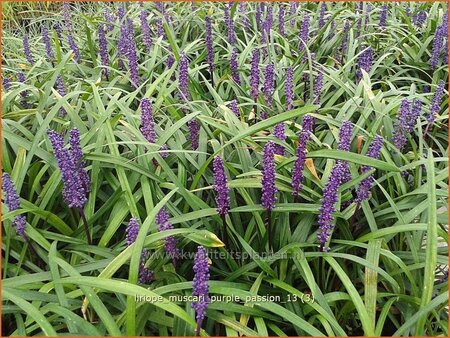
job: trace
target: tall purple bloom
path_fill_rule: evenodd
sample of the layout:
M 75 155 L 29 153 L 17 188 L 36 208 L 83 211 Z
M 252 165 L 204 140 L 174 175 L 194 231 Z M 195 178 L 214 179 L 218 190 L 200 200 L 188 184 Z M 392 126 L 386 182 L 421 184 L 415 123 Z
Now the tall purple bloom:
M 149 143 L 156 143 L 156 134 L 154 129 L 155 125 L 152 106 L 150 100 L 144 97 L 141 102 L 141 123 L 140 130 Z
M 199 143 L 199 137 L 200 125 L 198 121 L 194 118 L 188 122 L 188 129 L 189 127 L 191 146 L 193 150 L 194 150 L 198 149 Z
M 20 102 L 23 107 L 27 108 L 27 109 L 31 107 L 29 103 L 28 103 L 26 99 L 27 99 L 29 92 L 28 90 L 25 90 L 21 92 L 20 95 L 22 98 L 21 102 Z M 17 74 L 17 80 L 20 82 L 25 84 L 26 80 L 26 76 L 22 71 Z
M 83 154 L 80 143 L 80 134 L 78 128 L 74 128 L 70 131 L 69 138 L 70 150 L 70 154 L 75 165 L 74 169 L 79 179 L 86 194 L 90 191 L 90 179 L 85 169 L 85 164 L 83 160 Z
M 286 108 L 288 111 L 293 109 L 293 100 L 294 96 L 293 85 L 293 68 L 288 66 L 286 74 L 285 89 L 285 98 Z
M 344 121 L 341 126 L 339 133 L 338 150 L 345 151 L 349 152 L 351 143 L 352 133 L 353 127 L 351 121 Z M 338 160 L 338 163 L 342 164 L 343 172 L 342 179 L 342 183 L 345 183 L 351 180 L 351 176 L 348 161 Z
M 273 135 L 277 138 L 283 141 L 287 140 L 286 139 L 285 129 L 285 125 L 284 123 L 280 123 L 274 126 Z M 285 155 L 285 150 L 284 146 L 276 144 L 274 144 L 274 154 L 280 155 L 283 156 Z
M 63 7 L 63 9 L 64 23 L 67 31 L 70 32 L 72 31 L 71 12 L 69 2 L 64 1 L 62 5 Z
M 262 25 L 262 12 L 261 7 L 259 3 L 255 3 L 256 5 L 255 20 L 256 18 L 257 29 L 260 30 Z
M 180 57 L 179 72 L 179 86 L 183 100 L 187 101 L 190 98 L 188 86 L 189 84 L 189 77 L 188 72 L 189 66 L 189 62 L 185 54 L 181 53 Z
M 239 11 L 242 17 L 242 22 L 245 29 L 246 30 L 250 30 L 251 24 L 250 25 L 250 20 L 247 11 L 247 5 L 245 0 L 242 0 L 240 3 Z
M 142 249 L 139 265 L 139 284 L 146 284 L 153 280 L 153 272 L 145 267 L 145 262 L 148 257 L 148 252 L 146 249 Z M 137 219 L 133 217 L 129 222 L 126 229 L 126 238 L 127 246 L 132 245 L 136 241 L 139 231 L 139 225 Z
M 102 71 L 103 75 L 108 79 L 109 75 L 109 71 L 107 67 L 109 66 L 109 55 L 107 42 L 105 28 L 103 24 L 99 24 L 98 30 L 99 42 L 99 52 L 101 60 L 102 66 L 103 66 Z
M 105 6 L 104 16 L 105 20 L 107 23 L 108 31 L 112 31 L 114 27 L 114 23 L 116 18 L 115 18 L 114 14 L 113 14 L 108 6 Z
M 396 126 L 395 131 L 393 137 L 393 142 L 396 147 L 401 151 L 407 140 L 405 134 L 406 130 L 409 130 L 410 120 L 412 105 L 411 101 L 404 99 L 401 103 L 399 113 L 398 111 Z
M 419 11 L 418 13 L 413 16 L 412 21 L 415 26 L 420 27 L 424 26 L 426 22 L 428 16 L 426 11 Z
M 432 70 L 435 70 L 438 66 L 441 53 L 444 46 L 444 41 L 448 36 L 448 9 L 443 18 L 443 23 L 437 27 L 433 41 L 432 52 L 431 57 L 429 63 Z M 449 47 L 445 46 L 445 50 Z
M 387 11 L 388 7 L 386 3 L 384 3 L 381 8 L 380 17 L 379 25 L 381 29 L 386 27 L 387 19 Z
M 147 49 L 147 51 L 150 51 L 152 46 L 152 38 L 150 28 L 147 17 L 148 15 L 145 9 L 142 8 L 140 14 L 140 18 L 141 30 L 143 38 L 143 41 Z
M 319 29 L 323 28 L 325 25 L 325 20 L 326 4 L 325 2 L 321 2 L 320 4 L 319 15 L 318 26 L 319 24 Z
M 59 23 L 55 23 L 53 27 L 53 28 L 57 34 L 58 38 L 60 42 L 61 45 L 62 41 L 62 28 L 60 24 Z
M 361 203 L 364 200 L 369 198 L 369 193 L 373 180 L 373 175 L 370 175 L 361 182 L 358 187 L 356 201 L 357 203 Z M 367 154 L 370 158 L 378 159 L 383 143 L 383 139 L 381 136 L 377 135 L 374 139 L 369 147 Z M 362 166 L 360 172 L 365 173 L 371 170 L 371 167 L 367 166 Z
M 304 44 L 307 44 L 309 40 L 309 32 L 310 18 L 308 14 L 305 14 L 303 18 L 303 20 L 299 33 L 299 42 L 298 47 L 299 51 L 303 51 L 304 49 Z
M 257 49 L 254 49 L 253 52 L 252 56 L 251 69 L 251 77 L 250 81 L 251 87 L 251 96 L 256 103 L 259 93 L 259 53 Z
M 225 217 L 228 212 L 230 208 L 230 203 L 229 190 L 227 178 L 223 162 L 220 156 L 216 156 L 213 161 L 214 186 L 214 189 L 216 193 L 216 199 L 215 197 L 218 212 L 221 217 Z
M 313 92 L 314 94 L 314 99 L 313 103 L 317 105 L 320 105 L 321 101 L 321 97 L 323 88 L 323 80 L 324 78 L 323 69 L 321 66 L 316 77 L 314 80 Z
M 296 160 L 293 167 L 291 184 L 293 189 L 293 196 L 298 197 L 301 190 L 304 178 L 303 171 L 306 160 L 306 151 L 307 143 L 310 137 L 311 130 L 309 130 L 310 126 L 307 126 L 303 125 L 303 129 L 300 133 L 299 137 L 299 141 L 296 152 Z
M 274 65 L 272 64 L 268 64 L 265 69 L 265 79 L 263 89 L 264 96 L 267 104 L 268 105 L 270 106 L 272 102 L 272 97 L 274 89 L 275 82 Z
M 130 73 L 130 78 L 133 85 L 136 89 L 139 85 L 139 72 L 138 57 L 137 53 L 136 46 L 133 40 L 129 41 L 129 50 L 127 54 L 128 59 L 129 63 Z
M 279 32 L 281 36 L 285 37 L 285 7 L 282 5 L 281 4 L 279 8 L 278 19 L 278 24 Z
M 205 19 L 206 33 L 205 40 L 206 38 L 207 57 L 207 61 L 209 66 L 209 70 L 211 74 L 213 73 L 214 69 L 214 58 L 213 41 L 212 34 L 211 17 L 206 15 Z
M 275 208 L 277 188 L 275 184 L 275 174 L 274 151 L 275 145 L 271 140 L 264 146 L 263 157 L 263 167 L 262 188 L 262 192 L 261 203 L 264 209 L 270 211 Z
M 197 252 L 195 256 L 193 271 L 194 269 L 193 290 L 193 296 L 197 297 L 197 300 L 192 303 L 192 306 L 196 312 L 196 323 L 197 321 L 196 335 L 199 336 L 202 323 L 204 319 L 206 310 L 210 302 L 209 291 L 209 280 L 210 276 L 209 269 L 208 258 L 206 249 L 202 246 L 198 246 Z
M 10 81 L 8 77 L 3 77 L 2 80 L 3 87 L 5 91 L 8 91 L 10 89 L 11 85 Z
M 241 84 L 241 81 L 240 76 L 238 70 L 238 65 L 237 52 L 238 54 L 237 48 L 233 48 L 230 61 L 231 75 L 234 82 L 239 85 Z
M 20 199 L 17 193 L 13 183 L 9 175 L 5 171 L 2 176 L 2 190 L 4 193 L 5 198 L 5 202 L 10 212 L 16 210 L 20 208 Z M 16 232 L 20 237 L 25 238 L 26 219 L 24 215 L 16 215 L 13 221 L 13 225 Z
M 339 48 L 339 51 L 342 53 L 344 53 L 347 47 L 348 39 L 348 33 L 350 26 L 348 19 L 347 21 L 346 19 L 344 24 L 343 31 L 344 36 L 342 40 L 342 42 Z
M 290 13 L 291 17 L 290 24 L 293 28 L 295 26 L 296 22 L 295 17 L 296 19 L 296 14 L 298 6 L 297 2 L 293 1 L 290 4 Z
M 240 111 L 239 113 L 238 103 L 236 99 L 235 99 L 231 101 L 229 105 L 231 111 L 238 117 L 240 117 Z
M 52 48 L 50 39 L 49 34 L 48 28 L 44 26 L 42 29 L 42 37 L 45 47 L 48 59 L 51 61 L 53 60 L 54 56 Z
M 162 18 L 158 18 L 157 21 L 157 33 L 158 37 L 165 37 L 165 32 L 163 20 Z
M 444 81 L 440 79 L 436 90 L 433 97 L 430 107 L 430 112 L 427 118 L 428 123 L 434 123 L 436 114 L 440 111 L 440 107 L 444 93 Z
M 80 52 L 78 47 L 76 43 L 72 34 L 70 32 L 67 37 L 68 39 L 68 43 L 73 53 L 75 61 L 78 62 L 80 61 Z
M 165 250 L 167 254 L 172 260 L 174 266 L 176 266 L 176 262 L 179 257 L 180 253 L 179 249 L 177 247 L 177 241 L 174 236 L 169 236 L 164 239 L 165 245 Z M 162 232 L 163 231 L 171 230 L 174 228 L 172 224 L 169 220 L 169 215 L 164 206 L 158 213 L 156 217 L 156 223 L 158 226 L 158 231 Z
M 50 129 L 48 132 L 48 136 L 50 140 L 58 166 L 61 172 L 61 177 L 64 184 L 63 197 L 69 208 L 77 208 L 81 210 L 87 202 L 86 193 L 81 180 L 76 169 L 75 164 L 70 152 L 64 147 L 64 141 L 62 136 L 55 131 Z
M 320 251 L 327 251 L 330 249 L 325 246 L 330 237 L 333 227 L 333 221 L 334 219 L 333 214 L 335 211 L 335 205 L 338 200 L 338 189 L 341 184 L 345 171 L 342 162 L 337 162 L 333 168 L 331 172 L 327 183 L 323 191 L 323 198 L 322 196 L 320 211 L 318 220 L 319 228 L 317 236 L 320 244 Z
M 34 64 L 34 60 L 33 56 L 31 52 L 29 43 L 28 34 L 25 34 L 23 38 L 23 43 L 24 53 L 26 58 L 28 62 L 32 65 Z
M 367 73 L 371 70 L 373 63 L 373 51 L 371 47 L 367 47 L 359 56 L 358 61 L 357 78 L 358 82 L 362 79 L 362 70 L 366 71 Z

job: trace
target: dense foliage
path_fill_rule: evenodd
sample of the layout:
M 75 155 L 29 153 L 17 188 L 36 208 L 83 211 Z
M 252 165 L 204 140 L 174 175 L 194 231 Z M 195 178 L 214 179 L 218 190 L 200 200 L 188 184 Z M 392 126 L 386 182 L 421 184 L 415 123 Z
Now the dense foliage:
M 50 3 L 28 11 L 19 3 L 5 6 L 2 39 L 2 335 L 125 335 L 138 336 L 197 335 L 246 336 L 448 335 L 448 231 L 448 11 L 445 3 L 363 3 L 356 2 L 288 3 L 224 2 Z

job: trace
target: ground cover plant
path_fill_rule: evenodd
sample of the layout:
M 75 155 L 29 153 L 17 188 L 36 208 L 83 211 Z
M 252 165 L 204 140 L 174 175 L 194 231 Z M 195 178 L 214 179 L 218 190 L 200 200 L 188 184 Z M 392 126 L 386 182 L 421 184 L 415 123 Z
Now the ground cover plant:
M 388 336 L 448 336 L 448 207 L 448 11 L 446 3 L 290 2 L 142 2 L 69 2 L 49 4 L 3 3 L 2 68 L 2 335 L 259 336 Z

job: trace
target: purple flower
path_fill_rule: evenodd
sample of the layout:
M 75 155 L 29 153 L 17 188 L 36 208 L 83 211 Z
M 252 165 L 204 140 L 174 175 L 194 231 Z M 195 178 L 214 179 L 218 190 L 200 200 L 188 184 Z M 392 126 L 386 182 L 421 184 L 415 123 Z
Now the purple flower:
M 4 76 L 2 80 L 3 86 L 5 91 L 8 91 L 10 89 L 11 85 L 9 78 L 5 77 Z
M 427 118 L 428 123 L 433 123 L 435 120 L 435 115 L 440 111 L 440 107 L 444 93 L 444 82 L 443 80 L 439 80 L 438 85 L 433 97 L 430 107 L 430 112 Z
M 338 150 L 345 151 L 350 151 L 350 147 L 351 143 L 353 127 L 351 121 L 344 121 L 341 126 L 339 133 Z M 343 172 L 342 173 L 342 183 L 345 183 L 351 180 L 351 176 L 348 162 L 341 160 L 336 161 L 341 164 Z
M 285 7 L 282 5 L 280 5 L 278 16 L 278 22 L 279 32 L 281 36 L 285 37 Z
M 99 40 L 99 52 L 101 60 L 101 62 L 104 67 L 102 68 L 102 72 L 104 76 L 108 79 L 109 75 L 109 71 L 107 67 L 109 66 L 109 59 L 108 46 L 107 44 L 105 28 L 103 24 L 99 24 L 98 30 Z
M 405 145 L 407 140 L 405 135 L 405 131 L 413 129 L 414 125 L 410 128 L 411 118 L 412 104 L 410 100 L 404 99 L 401 103 L 399 113 L 398 111 L 396 126 L 395 131 L 393 137 L 393 142 L 396 147 L 401 151 Z
M 28 37 L 28 34 L 25 34 L 23 38 L 23 43 L 24 53 L 26 58 L 28 62 L 32 65 L 34 64 L 34 59 L 30 49 Z
M 62 28 L 60 24 L 59 23 L 55 23 L 53 27 L 55 31 L 57 34 L 58 38 L 61 44 L 62 38 Z
M 320 67 L 319 71 L 315 79 L 314 80 L 314 88 L 313 86 L 314 99 L 313 103 L 317 105 L 320 105 L 321 101 L 321 96 L 323 88 L 323 80 L 324 78 L 323 69 L 324 68 Z
M 114 23 L 116 18 L 115 17 L 113 13 L 111 12 L 109 7 L 107 6 L 105 6 L 104 16 L 105 20 L 107 23 L 108 31 L 112 31 L 114 27 L 113 23 Z
M 259 3 L 256 3 L 256 10 L 255 17 L 258 31 L 260 28 L 261 30 L 262 20 L 262 11 L 260 6 Z
M 286 74 L 285 90 L 285 94 L 286 108 L 288 111 L 293 109 L 293 100 L 294 96 L 293 85 L 293 68 L 288 66 Z
M 308 114 L 306 115 L 304 115 L 303 120 L 303 126 L 302 124 L 303 130 L 308 131 L 312 133 L 314 129 L 315 123 L 315 118 Z
M 260 118 L 261 120 L 265 120 L 269 118 L 267 117 L 269 117 L 267 112 L 266 111 L 262 111 L 260 114 Z
M 71 33 L 69 33 L 67 39 L 68 37 L 68 42 L 70 47 L 73 52 L 74 58 L 76 62 L 79 62 L 80 60 L 80 52 L 78 47 Z
M 426 11 L 419 11 L 418 13 L 413 16 L 412 21 L 415 26 L 420 27 L 424 26 L 426 22 L 428 16 Z
M 272 64 L 268 64 L 265 69 L 265 79 L 263 89 L 264 96 L 267 104 L 269 107 L 272 103 L 272 97 L 274 89 L 275 82 L 274 69 L 274 65 Z
M 194 118 L 188 122 L 188 129 L 189 127 L 191 146 L 193 150 L 194 150 L 198 149 L 199 143 L 199 136 L 200 126 L 197 120 Z
M 237 40 L 236 41 L 236 36 L 234 26 L 234 20 L 230 18 L 230 19 L 228 23 L 228 41 L 231 45 L 235 44 Z
M 67 31 L 70 32 L 72 31 L 71 12 L 69 2 L 64 1 L 62 5 L 63 7 L 64 23 Z
M 370 175 L 361 182 L 358 187 L 356 201 L 357 203 L 361 203 L 364 200 L 369 198 L 369 193 L 373 180 L 373 175 Z M 377 135 L 374 139 L 369 147 L 367 155 L 368 156 L 375 159 L 378 159 L 381 149 L 383 145 L 383 139 L 381 136 Z M 371 170 L 372 168 L 368 166 L 362 166 L 360 172 L 365 173 Z
M 160 155 L 163 159 L 168 157 L 169 155 L 168 148 L 167 144 L 165 144 L 161 146 L 160 151 Z
M 231 75 L 234 82 L 239 85 L 241 84 L 241 81 L 240 76 L 238 70 L 238 65 L 237 54 L 238 52 L 236 48 L 233 48 L 233 50 L 231 56 L 230 65 L 231 71 Z
M 284 123 L 280 123 L 274 126 L 273 135 L 277 138 L 283 141 L 287 140 L 286 139 L 285 129 L 285 125 Z M 274 144 L 274 154 L 280 155 L 283 156 L 285 155 L 285 150 L 284 146 L 276 144 Z
M 448 36 L 448 9 L 444 15 L 443 19 L 443 23 L 436 28 L 435 37 L 434 35 L 432 50 L 432 54 L 429 62 L 432 70 L 436 69 L 439 63 L 439 58 L 441 53 L 444 46 L 444 41 Z M 447 44 L 444 49 L 448 48 Z
M 254 49 L 253 52 L 252 56 L 251 71 L 251 77 L 250 81 L 251 87 L 251 96 L 256 103 L 259 93 L 259 53 L 257 49 Z
M 296 160 L 293 167 L 292 174 L 292 179 L 291 183 L 293 190 L 293 196 L 295 197 L 299 196 L 300 191 L 301 191 L 304 178 L 303 171 L 306 160 L 306 151 L 307 143 L 310 137 L 310 131 L 311 126 L 306 125 L 306 129 L 304 124 L 301 132 L 299 136 L 299 142 L 297 147 L 296 156 Z M 305 115 L 304 119 L 305 118 L 309 115 Z
M 297 2 L 293 1 L 290 4 L 290 13 L 291 17 L 290 24 L 293 28 L 294 27 L 296 22 L 295 18 L 297 17 L 296 14 L 298 6 Z
M 303 18 L 303 20 L 299 33 L 299 40 L 298 48 L 300 52 L 304 50 L 304 44 L 307 44 L 309 40 L 309 30 L 310 18 L 308 14 L 305 14 Z
M 152 40 L 150 28 L 147 17 L 148 15 L 145 9 L 141 9 L 140 15 L 140 19 L 141 29 L 143 37 L 143 41 L 147 49 L 147 51 L 150 51 L 152 46 Z
M 342 162 L 336 162 L 336 164 L 333 168 L 331 172 L 327 183 L 323 191 L 323 198 L 322 196 L 320 211 L 318 220 L 319 228 L 317 236 L 320 244 L 321 251 L 327 251 L 330 249 L 324 245 L 328 241 L 331 234 L 331 230 L 333 229 L 333 214 L 335 211 L 335 204 L 338 200 L 338 189 L 341 184 L 345 171 L 342 165 Z
M 148 252 L 146 249 L 142 249 L 139 265 L 139 284 L 146 284 L 153 280 L 153 272 L 145 267 L 145 262 L 148 257 Z M 139 226 L 138 222 L 136 218 L 131 218 L 126 229 L 126 238 L 127 246 L 131 245 L 136 241 L 139 231 Z
M 326 9 L 326 4 L 325 2 L 321 2 L 320 6 L 319 15 L 319 21 L 318 19 L 319 25 L 319 29 L 323 28 L 325 25 L 325 14 L 327 7 Z
M 20 208 L 20 199 L 17 193 L 13 183 L 9 175 L 5 171 L 2 176 L 2 189 L 4 193 L 5 198 L 5 202 L 10 212 L 16 210 Z M 21 237 L 25 239 L 25 235 L 26 219 L 24 215 L 16 215 L 13 221 L 13 225 L 17 234 Z
M 74 208 L 82 209 L 87 202 L 86 193 L 81 178 L 80 178 L 75 164 L 70 152 L 64 148 L 64 141 L 62 136 L 55 131 L 50 129 L 48 132 L 48 136 L 51 143 L 58 166 L 61 172 L 61 177 L 64 184 L 63 197 L 69 208 Z
M 240 117 L 240 111 L 239 113 L 238 103 L 236 99 L 235 99 L 230 102 L 229 106 L 232 112 L 238 117 Z
M 221 217 L 225 217 L 228 212 L 230 208 L 230 204 L 229 189 L 227 179 L 223 162 L 220 156 L 216 156 L 213 161 L 214 186 L 214 190 L 216 191 L 216 199 L 215 197 L 218 212 Z
M 344 24 L 343 31 L 344 36 L 341 44 L 339 48 L 339 50 L 342 54 L 346 49 L 347 47 L 348 37 L 348 33 L 350 26 L 348 19 L 347 21 L 346 19 Z
M 204 319 L 206 310 L 210 302 L 210 298 L 208 294 L 209 288 L 209 284 L 208 284 L 210 276 L 209 269 L 208 258 L 206 249 L 202 246 L 198 246 L 197 252 L 195 256 L 193 271 L 194 269 L 193 290 L 192 296 L 196 296 L 198 300 L 192 302 L 192 307 L 196 312 L 196 320 L 197 322 L 196 335 L 199 336 L 202 323 Z
M 138 58 L 136 46 L 133 38 L 134 34 L 134 32 L 132 26 L 129 26 L 128 29 L 129 29 L 128 34 L 129 34 L 128 41 L 127 45 L 128 51 L 126 54 L 128 59 L 130 71 L 130 78 L 133 86 L 136 88 L 139 86 L 139 71 Z
M 189 62 L 187 58 L 184 53 L 181 53 L 180 57 L 179 72 L 179 86 L 182 97 L 185 101 L 189 100 L 190 94 L 189 96 L 189 91 L 188 87 L 189 83 L 189 77 L 188 72 L 189 66 Z
M 241 1 L 240 4 L 239 11 L 242 17 L 242 22 L 244 27 L 246 31 L 250 30 L 250 20 L 247 13 L 247 6 L 246 1 Z
M 74 169 L 80 181 L 85 192 L 86 193 L 90 192 L 90 179 L 85 169 L 85 164 L 83 161 L 83 155 L 80 143 L 80 134 L 78 128 L 73 128 L 69 134 L 70 154 L 75 165 Z
M 158 18 L 157 21 L 157 33 L 158 37 L 165 37 L 165 32 L 162 18 Z
M 54 58 L 53 49 L 52 51 L 51 41 L 50 41 L 48 28 L 44 26 L 42 29 L 42 36 L 43 40 L 46 50 L 47 56 L 50 61 Z
M 174 236 L 169 236 L 164 239 L 165 245 L 165 250 L 167 254 L 172 260 L 174 266 L 176 266 L 176 262 L 179 257 L 180 253 L 179 249 L 177 247 L 177 241 Z M 157 213 L 156 219 L 156 223 L 158 226 L 158 231 L 160 232 L 170 230 L 174 228 L 169 219 L 169 215 L 164 207 Z
M 373 51 L 371 47 L 368 47 L 359 55 L 358 62 L 357 78 L 358 82 L 362 79 L 362 70 L 366 71 L 367 73 L 371 70 L 373 62 Z
M 141 102 L 141 125 L 140 130 L 148 142 L 152 143 L 156 143 L 156 134 L 154 129 L 155 125 L 153 114 L 152 106 L 150 100 L 144 97 Z
M 330 25 L 330 28 L 328 37 L 327 38 L 329 42 L 335 35 L 335 30 L 336 22 L 333 20 Z
M 385 28 L 386 27 L 387 19 L 387 11 L 388 7 L 386 3 L 382 5 L 381 9 L 379 25 L 381 28 Z
M 270 211 L 275 208 L 277 188 L 275 184 L 275 174 L 274 151 L 275 145 L 271 140 L 264 146 L 263 157 L 263 161 L 262 192 L 261 203 L 263 208 Z
M 205 36 L 206 41 L 207 53 L 207 61 L 209 66 L 209 70 L 211 74 L 213 73 L 214 69 L 214 58 L 213 41 L 212 34 L 211 17 L 206 15 L 205 19 L 206 33 L 206 38 Z

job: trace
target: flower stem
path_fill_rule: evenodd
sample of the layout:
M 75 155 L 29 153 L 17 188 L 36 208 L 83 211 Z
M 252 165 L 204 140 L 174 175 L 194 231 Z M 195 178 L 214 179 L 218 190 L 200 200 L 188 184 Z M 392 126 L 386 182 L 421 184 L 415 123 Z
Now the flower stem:
M 221 215 L 222 221 L 222 230 L 221 228 L 223 242 L 225 245 L 225 247 L 228 247 L 228 241 L 227 228 L 225 215 L 223 215 L 222 217 Z
M 81 216 L 83 222 L 84 228 L 86 235 L 88 244 L 91 245 L 92 243 L 92 242 L 90 234 L 87 220 L 84 212 L 82 208 L 80 208 L 78 209 Z
M 272 233 L 272 215 L 271 210 L 267 210 L 267 223 L 268 241 L 269 251 L 272 251 L 273 247 L 272 242 L 273 242 Z

